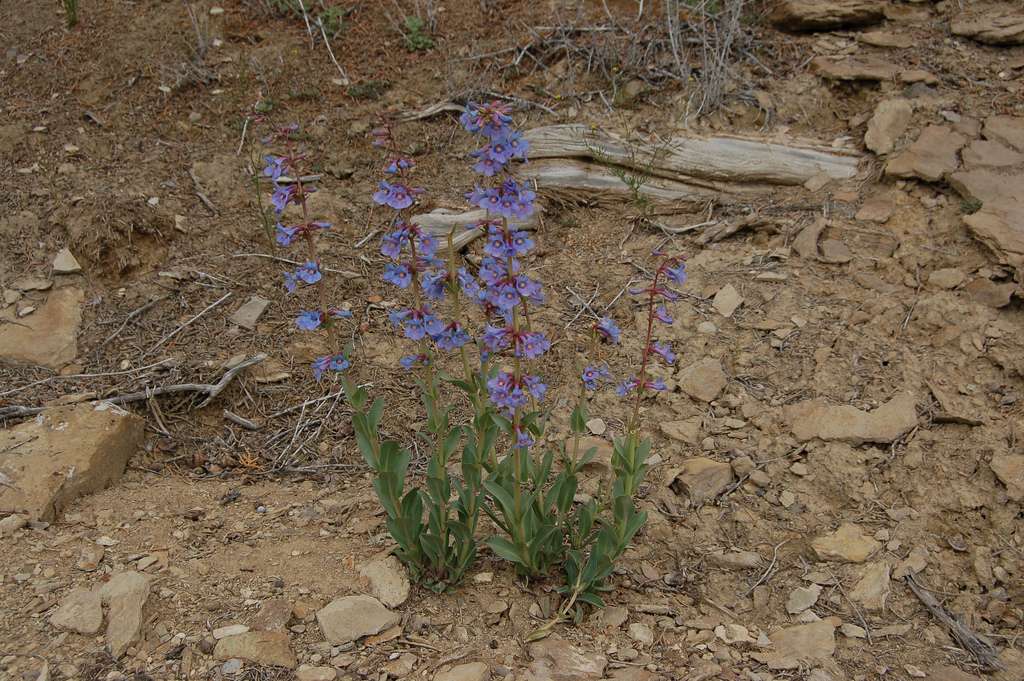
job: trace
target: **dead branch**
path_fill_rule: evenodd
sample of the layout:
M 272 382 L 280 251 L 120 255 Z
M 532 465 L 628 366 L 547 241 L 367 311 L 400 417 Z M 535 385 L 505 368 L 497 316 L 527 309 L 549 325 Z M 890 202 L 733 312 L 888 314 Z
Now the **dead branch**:
M 907 575 L 904 580 L 911 590 L 925 606 L 933 616 L 943 624 L 963 647 L 974 656 L 980 665 L 987 670 L 1002 670 L 1004 667 L 999 659 L 999 653 L 991 643 L 984 639 L 958 620 L 954 615 L 947 610 L 926 590 L 917 583 L 912 575 Z

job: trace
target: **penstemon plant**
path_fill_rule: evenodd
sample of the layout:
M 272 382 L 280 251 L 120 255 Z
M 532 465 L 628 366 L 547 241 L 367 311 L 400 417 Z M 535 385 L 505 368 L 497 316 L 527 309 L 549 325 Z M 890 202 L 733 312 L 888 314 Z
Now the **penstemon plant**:
M 266 155 L 263 175 L 273 183 L 274 189 L 271 199 L 272 210 L 277 221 L 275 227 L 277 243 L 284 248 L 300 242 L 306 249 L 306 261 L 295 270 L 284 273 L 284 286 L 288 293 L 296 293 L 297 289 L 319 285 L 315 309 L 301 311 L 295 320 L 296 326 L 303 331 L 328 330 L 331 352 L 313 361 L 312 370 L 318 382 L 326 372 L 343 372 L 351 366 L 347 351 L 340 349 L 336 320 L 353 317 L 349 310 L 329 305 L 327 291 L 322 282 L 323 276 L 318 247 L 318 234 L 331 227 L 331 223 L 311 219 L 307 198 L 318 189 L 302 172 L 306 167 L 307 156 L 300 148 L 297 141 L 299 128 L 296 123 L 276 130 L 264 140 L 265 144 L 280 147 L 281 152 Z M 301 210 L 301 220 L 292 224 L 284 224 L 286 210 L 291 204 Z
M 668 285 L 685 283 L 685 266 L 680 257 L 663 257 L 650 284 L 633 292 L 647 312 L 647 330 L 638 374 L 617 386 L 618 395 L 633 398 L 625 435 L 614 443 L 612 460 L 613 480 L 603 498 L 576 503 L 580 469 L 594 458 L 597 449 L 581 451 L 590 395 L 612 383 L 610 368 L 600 355 L 621 342 L 621 330 L 610 317 L 594 325 L 589 348 L 594 360 L 579 370 L 578 402 L 569 419 L 571 441 L 550 448 L 542 445 L 550 414 L 541 407 L 548 385 L 530 364 L 551 350 L 551 340 L 533 324 L 544 298 L 542 284 L 528 275 L 525 260 L 535 243 L 524 223 L 535 211 L 536 193 L 511 175 L 511 165 L 527 158 L 528 142 L 512 125 L 511 110 L 505 103 L 469 104 L 459 120 L 466 131 L 484 138 L 484 146 L 471 154 L 474 170 L 485 179 L 465 196 L 486 215 L 472 227 L 485 235 L 484 255 L 474 273 L 459 264 L 450 232 L 444 253 L 438 239 L 413 223 L 409 214 L 425 190 L 411 185 L 415 162 L 402 154 L 388 125 L 373 130 L 374 144 L 387 150 L 386 174 L 373 196 L 374 203 L 394 211 L 379 251 L 389 259 L 382 278 L 402 291 L 403 305 L 389 313 L 390 322 L 416 348 L 399 363 L 415 374 L 427 420 L 422 437 L 429 453 L 423 486 L 410 485 L 410 450 L 380 436 L 385 405 L 349 380 L 344 380 L 358 446 L 374 475 L 374 488 L 387 516 L 387 527 L 413 577 L 440 591 L 459 582 L 477 557 L 481 512 L 498 530 L 484 541 L 493 553 L 513 564 L 524 579 L 564 572 L 563 603 L 555 617 L 531 636 L 538 639 L 566 617 L 578 618 L 583 604 L 603 606 L 600 595 L 615 563 L 647 518 L 634 504 L 646 471 L 650 444 L 640 436 L 643 399 L 667 386 L 651 372 L 655 359 L 674 364 L 671 347 L 653 340 L 655 322 L 673 323 L 666 305 L 679 297 Z M 454 423 L 452 390 L 463 393 L 474 415 L 464 423 Z M 452 476 L 450 464 L 458 455 L 460 476 Z M 461 366 L 461 376 L 447 373 L 448 366 Z

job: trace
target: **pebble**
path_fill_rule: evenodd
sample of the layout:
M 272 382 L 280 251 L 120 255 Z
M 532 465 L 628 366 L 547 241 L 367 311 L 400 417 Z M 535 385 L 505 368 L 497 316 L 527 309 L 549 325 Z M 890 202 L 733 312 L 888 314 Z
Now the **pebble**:
M 231 636 L 242 634 L 249 631 L 249 626 L 242 624 L 234 624 L 217 628 L 213 630 L 212 634 L 215 640 L 219 640 Z
M 232 659 L 225 662 L 221 667 L 222 673 L 226 675 L 233 675 L 238 673 L 242 667 L 242 660 L 238 659 Z
M 629 625 L 628 630 L 629 636 L 638 643 L 645 646 L 649 646 L 653 644 L 654 640 L 654 632 L 647 624 L 639 622 L 635 622 Z
M 795 475 L 802 477 L 808 475 L 809 471 L 807 465 L 801 462 L 796 462 L 790 467 L 790 471 Z
M 591 433 L 595 435 L 602 435 L 606 432 L 607 428 L 606 424 L 602 418 L 594 418 L 586 421 L 586 426 Z

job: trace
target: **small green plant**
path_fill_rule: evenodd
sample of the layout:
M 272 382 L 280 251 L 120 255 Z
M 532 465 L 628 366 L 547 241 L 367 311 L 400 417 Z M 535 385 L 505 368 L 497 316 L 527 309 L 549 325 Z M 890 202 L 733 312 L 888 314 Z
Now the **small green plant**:
M 976 198 L 967 198 L 962 200 L 960 206 L 962 214 L 971 215 L 979 211 L 983 207 L 983 202 Z
M 319 13 L 317 21 L 321 24 L 326 35 L 332 39 L 337 37 L 344 27 L 344 20 L 347 13 L 346 11 L 337 6 L 331 6 L 324 9 Z
M 78 0 L 60 0 L 60 1 L 65 13 L 66 24 L 68 28 L 73 28 L 78 22 Z
M 413 15 L 407 15 L 404 20 L 404 29 L 403 36 L 407 49 L 412 52 L 428 50 L 434 48 L 434 42 L 432 38 L 424 33 L 426 26 L 425 22 L 420 17 Z

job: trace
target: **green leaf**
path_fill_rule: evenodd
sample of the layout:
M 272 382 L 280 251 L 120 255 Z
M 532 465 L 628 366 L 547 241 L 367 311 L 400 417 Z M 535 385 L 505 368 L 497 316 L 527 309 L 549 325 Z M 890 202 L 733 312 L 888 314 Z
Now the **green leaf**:
M 579 593 L 577 597 L 577 601 L 583 602 L 598 608 L 605 608 L 605 603 L 601 598 L 592 592 Z
M 570 424 L 571 432 L 575 433 L 582 434 L 587 432 L 586 425 L 587 416 L 586 412 L 585 405 L 581 402 L 572 413 L 570 420 Z
M 493 552 L 500 557 L 511 562 L 527 567 L 520 556 L 516 546 L 510 541 L 502 537 L 496 536 L 491 536 L 486 543 Z

